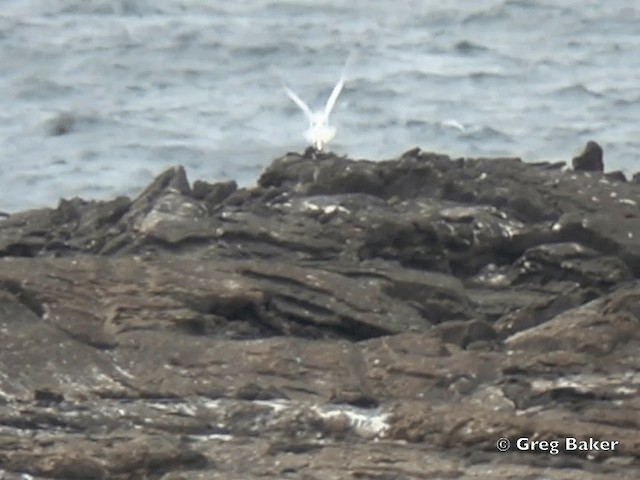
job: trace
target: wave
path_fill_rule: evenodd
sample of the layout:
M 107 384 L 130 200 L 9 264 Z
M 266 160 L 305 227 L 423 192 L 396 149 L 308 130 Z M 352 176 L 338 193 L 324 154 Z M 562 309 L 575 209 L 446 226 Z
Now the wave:
M 480 53 L 483 52 L 491 51 L 491 49 L 478 43 L 472 41 L 466 40 L 462 40 L 455 43 L 454 49 L 459 53 L 467 55 Z
M 513 136 L 496 128 L 487 126 L 483 126 L 481 127 L 471 128 L 469 129 L 461 135 L 461 138 L 468 140 L 499 140 L 509 142 L 513 142 L 514 139 Z
M 523 16 L 544 18 L 555 17 L 560 17 L 575 10 L 561 5 L 557 5 L 558 2 L 543 2 L 539 0 L 506 0 L 492 5 L 482 10 L 477 10 L 470 13 L 462 20 L 462 24 L 475 23 L 484 23 L 494 21 L 503 21 L 512 19 Z
M 76 88 L 69 85 L 64 85 L 58 82 L 49 79 L 38 77 L 28 77 L 21 80 L 15 92 L 15 98 L 25 100 L 42 100 L 54 98 L 59 98 L 74 93 Z
M 581 83 L 577 83 L 556 89 L 552 93 L 556 95 L 560 95 L 566 97 L 584 97 L 601 98 L 606 96 L 590 89 Z

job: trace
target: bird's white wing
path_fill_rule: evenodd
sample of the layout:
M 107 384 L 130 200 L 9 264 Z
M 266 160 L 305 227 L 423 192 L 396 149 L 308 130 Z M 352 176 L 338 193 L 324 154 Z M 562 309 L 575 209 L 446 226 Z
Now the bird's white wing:
M 344 84 L 344 73 L 338 82 L 334 87 L 328 100 L 325 106 L 325 117 L 328 118 L 343 88 Z
M 313 114 L 311 110 L 307 104 L 294 92 L 286 85 L 282 76 L 282 75 L 278 69 L 272 66 L 270 69 L 272 73 L 276 76 L 286 93 L 296 104 L 304 113 L 307 118 L 311 123 L 313 120 Z
M 283 87 L 286 93 L 298 106 L 306 115 L 310 122 L 313 122 L 314 117 L 312 112 L 308 106 L 299 96 L 283 83 Z
M 328 118 L 344 86 L 347 70 L 348 66 L 354 55 L 354 52 L 351 52 L 348 56 L 345 62 L 341 76 L 338 82 L 334 87 L 328 100 L 325 106 L 325 117 Z

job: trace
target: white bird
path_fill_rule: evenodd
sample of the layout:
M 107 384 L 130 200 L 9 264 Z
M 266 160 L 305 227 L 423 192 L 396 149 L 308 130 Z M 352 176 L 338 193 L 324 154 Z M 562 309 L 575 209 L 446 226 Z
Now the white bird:
M 310 124 L 309 128 L 304 133 L 304 138 L 320 152 L 326 144 L 330 143 L 336 135 L 337 129 L 329 124 L 329 117 L 344 86 L 347 66 L 351 55 L 347 60 L 339 81 L 334 87 L 329 97 L 323 110 L 312 112 L 308 105 L 293 91 L 281 80 L 284 89 L 286 93 L 304 113 Z

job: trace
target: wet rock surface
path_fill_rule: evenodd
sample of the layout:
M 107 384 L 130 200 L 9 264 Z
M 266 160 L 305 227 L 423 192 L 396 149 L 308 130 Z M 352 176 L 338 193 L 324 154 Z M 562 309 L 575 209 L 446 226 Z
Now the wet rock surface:
M 425 478 L 496 479 L 637 479 L 640 466 L 640 259 L 639 184 L 598 172 L 565 170 L 561 163 L 528 164 L 514 158 L 455 159 L 414 149 L 391 161 L 360 161 L 312 152 L 286 155 L 270 164 L 253 189 L 238 188 L 235 183 L 189 182 L 180 166 L 162 173 L 139 197 L 106 201 L 62 200 L 57 208 L 26 211 L 0 220 L 0 469 L 4 478 L 107 479 L 414 479 Z M 566 450 L 566 439 L 618 442 L 614 449 Z M 536 451 L 518 450 L 517 440 L 560 442 L 555 454 L 537 444 Z M 509 450 L 501 454 L 495 445 L 502 436 L 512 441 Z

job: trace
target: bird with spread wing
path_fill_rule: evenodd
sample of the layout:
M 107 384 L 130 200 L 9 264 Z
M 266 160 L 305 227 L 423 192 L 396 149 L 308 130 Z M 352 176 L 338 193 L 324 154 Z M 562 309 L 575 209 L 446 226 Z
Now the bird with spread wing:
M 309 128 L 304 132 L 304 136 L 307 141 L 319 151 L 322 151 L 324 147 L 330 143 L 336 135 L 337 129 L 333 126 L 329 124 L 329 117 L 344 86 L 347 67 L 351 58 L 351 54 L 347 59 L 342 73 L 339 80 L 333 89 L 327 101 L 323 110 L 313 112 L 303 100 L 281 80 L 284 89 L 286 93 L 303 112 L 309 121 Z

